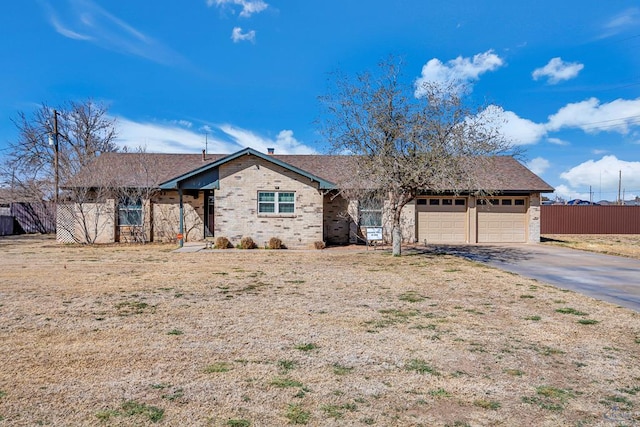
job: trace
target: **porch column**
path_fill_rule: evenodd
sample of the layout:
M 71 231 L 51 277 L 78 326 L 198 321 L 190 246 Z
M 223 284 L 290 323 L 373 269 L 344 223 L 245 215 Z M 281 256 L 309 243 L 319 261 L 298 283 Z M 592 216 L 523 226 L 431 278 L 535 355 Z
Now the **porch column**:
M 183 247 L 184 241 L 184 225 L 183 216 L 184 212 L 183 205 L 183 192 L 181 188 L 178 189 L 179 195 L 179 247 Z

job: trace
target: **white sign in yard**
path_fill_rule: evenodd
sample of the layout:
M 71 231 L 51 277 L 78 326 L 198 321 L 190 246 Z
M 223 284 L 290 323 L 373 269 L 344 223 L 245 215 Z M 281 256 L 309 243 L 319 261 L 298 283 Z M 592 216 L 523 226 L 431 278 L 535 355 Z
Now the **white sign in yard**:
M 367 241 L 383 240 L 383 228 L 381 227 L 368 227 L 366 230 L 366 237 Z

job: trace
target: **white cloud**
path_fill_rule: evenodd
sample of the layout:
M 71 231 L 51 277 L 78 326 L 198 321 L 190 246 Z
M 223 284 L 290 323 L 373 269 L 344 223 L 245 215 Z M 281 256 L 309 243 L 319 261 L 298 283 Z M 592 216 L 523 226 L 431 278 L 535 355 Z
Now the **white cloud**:
M 547 138 L 547 140 L 549 143 L 557 145 L 564 146 L 570 145 L 571 144 L 567 141 L 563 140 L 559 138 L 551 137 Z
M 242 28 L 240 27 L 235 27 L 232 31 L 231 39 L 232 39 L 234 43 L 237 43 L 241 41 L 249 41 L 253 43 L 255 42 L 256 31 L 252 30 L 245 33 L 242 33 Z
M 183 57 L 104 9 L 91 0 L 63 0 L 55 2 L 55 9 L 49 2 L 43 1 L 42 5 L 46 10 L 50 22 L 54 29 L 63 36 L 71 39 L 90 42 L 105 49 L 141 57 L 159 63 L 167 65 L 186 62 Z
M 497 129 L 504 137 L 515 145 L 524 145 L 535 144 L 546 135 L 546 129 L 544 125 L 536 123 L 527 119 L 522 118 L 510 111 L 504 111 L 500 106 L 491 105 L 480 113 L 482 121 L 495 125 Z
M 610 18 L 603 26 L 604 32 L 601 37 L 602 38 L 610 37 L 626 30 L 626 29 L 636 27 L 640 22 L 640 8 L 632 7 Z
M 266 152 L 268 148 L 275 148 L 277 154 L 306 154 L 315 153 L 314 149 L 295 139 L 291 130 L 281 130 L 275 139 L 263 137 L 251 131 L 227 124 L 217 126 L 203 125 L 200 132 L 191 130 L 190 122 L 138 122 L 122 117 L 117 117 L 118 138 L 117 143 L 121 148 L 126 146 L 131 150 L 142 146 L 147 152 L 162 153 L 190 153 L 199 154 L 205 147 L 205 131 L 206 135 L 208 152 L 213 153 L 232 153 L 247 147 Z
M 559 57 L 555 57 L 550 60 L 548 64 L 541 68 L 535 69 L 532 74 L 533 79 L 536 80 L 546 77 L 549 84 L 556 84 L 565 80 L 569 80 L 576 77 L 584 67 L 584 65 L 576 62 L 568 63 L 570 62 L 565 62 Z
M 293 131 L 289 130 L 282 130 L 275 139 L 266 138 L 258 135 L 251 131 L 243 129 L 227 124 L 219 126 L 219 129 L 232 138 L 235 143 L 239 146 L 253 148 L 257 150 L 266 152 L 268 148 L 275 148 L 276 154 L 309 154 L 316 153 L 314 149 L 301 143 L 293 137 Z
M 594 199 L 604 199 L 612 201 L 616 200 L 618 192 L 619 174 L 622 173 L 622 188 L 626 190 L 625 195 L 627 199 L 636 197 L 639 194 L 635 194 L 640 187 L 640 162 L 630 162 L 618 159 L 616 156 L 611 155 L 603 157 L 598 161 L 590 160 L 580 164 L 561 174 L 560 177 L 569 183 L 566 187 L 568 192 L 578 192 L 574 189 L 580 189 L 583 193 L 586 189 L 587 195 L 589 186 L 595 194 Z
M 423 84 L 427 82 L 434 82 L 440 84 L 452 84 L 461 92 L 472 83 L 478 80 L 480 75 L 487 72 L 496 70 L 504 65 L 504 61 L 491 50 L 486 52 L 477 54 L 471 58 L 459 56 L 456 59 L 450 60 L 445 64 L 436 58 L 431 59 L 423 66 L 421 75 L 415 82 L 416 89 L 415 96 L 418 97 L 425 95 Z
M 173 123 L 138 122 L 121 117 L 117 117 L 118 139 L 118 146 L 132 148 L 143 147 L 147 152 L 162 153 L 190 153 L 199 154 L 204 147 L 204 135 L 185 128 Z M 231 142 L 215 139 L 209 139 L 210 152 L 231 153 L 242 148 Z
M 559 110 L 556 114 L 549 116 L 549 120 L 547 124 L 547 129 L 551 131 L 555 131 L 565 128 L 579 128 L 588 133 L 596 133 L 604 131 L 617 132 L 623 134 L 627 134 L 631 126 L 640 126 L 640 98 L 633 100 L 628 100 L 618 99 L 606 104 L 600 104 L 599 100 L 595 98 L 591 98 L 581 102 L 569 104 Z
M 538 157 L 531 160 L 531 161 L 527 163 L 527 167 L 533 172 L 538 175 L 540 175 L 544 173 L 550 166 L 550 162 L 548 160 L 541 157 Z
M 555 190 L 554 195 L 566 201 L 577 199 L 589 201 L 590 200 L 595 202 L 599 201 L 597 194 L 590 195 L 587 188 L 587 192 L 578 191 L 566 185 L 563 184 L 555 186 Z
M 227 5 L 234 5 L 243 7 L 240 13 L 240 17 L 250 17 L 252 14 L 261 12 L 268 8 L 268 4 L 262 0 L 207 0 L 207 5 L 210 7 L 214 5 L 218 7 L 223 7 Z

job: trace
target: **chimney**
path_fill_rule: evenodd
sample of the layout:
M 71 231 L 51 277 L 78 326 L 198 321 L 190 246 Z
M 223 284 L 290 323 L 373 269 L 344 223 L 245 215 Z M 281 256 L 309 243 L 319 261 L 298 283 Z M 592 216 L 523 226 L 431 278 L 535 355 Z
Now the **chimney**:
M 206 151 L 204 148 L 202 151 L 202 160 L 203 162 L 206 161 Z
M 267 148 L 268 155 L 272 155 L 274 154 L 275 150 L 274 148 Z

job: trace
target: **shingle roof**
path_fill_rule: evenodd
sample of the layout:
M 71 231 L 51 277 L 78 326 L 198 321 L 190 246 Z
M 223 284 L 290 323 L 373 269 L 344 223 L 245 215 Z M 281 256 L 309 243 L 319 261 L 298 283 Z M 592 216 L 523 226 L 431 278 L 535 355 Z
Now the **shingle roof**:
M 64 185 L 68 187 L 81 186 L 93 186 L 98 187 L 100 183 L 108 182 L 112 185 L 133 187 L 140 186 L 156 186 L 226 157 L 229 154 L 207 154 L 204 160 L 201 154 L 119 153 L 103 153 L 77 175 Z M 553 192 L 553 188 L 511 156 L 498 156 L 490 159 L 481 170 L 471 172 L 476 176 L 476 182 L 486 183 L 487 189 L 503 191 L 528 191 Z M 349 165 L 353 158 L 345 155 L 273 155 L 273 158 L 332 183 L 338 182 L 352 170 Z

